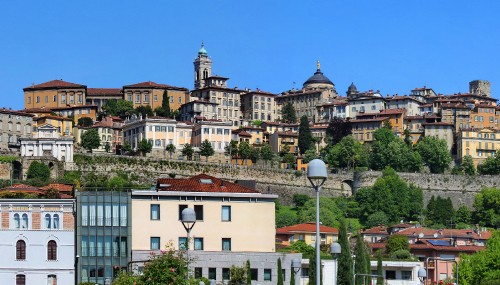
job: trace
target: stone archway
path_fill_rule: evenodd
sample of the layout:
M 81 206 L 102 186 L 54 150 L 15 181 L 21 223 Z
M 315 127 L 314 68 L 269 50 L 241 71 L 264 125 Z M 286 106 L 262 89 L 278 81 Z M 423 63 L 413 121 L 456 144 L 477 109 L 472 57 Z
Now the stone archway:
M 342 188 L 344 193 L 347 192 L 352 194 L 352 195 L 356 194 L 353 192 L 353 180 L 343 180 L 342 183 Z
M 23 180 L 23 166 L 21 162 L 17 161 L 13 161 L 12 164 L 13 169 L 12 170 L 12 179 L 15 180 Z

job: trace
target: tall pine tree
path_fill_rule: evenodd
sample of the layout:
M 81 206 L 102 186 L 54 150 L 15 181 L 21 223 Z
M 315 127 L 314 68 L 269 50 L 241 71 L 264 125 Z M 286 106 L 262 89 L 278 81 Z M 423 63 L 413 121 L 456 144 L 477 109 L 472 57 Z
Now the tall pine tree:
M 246 285 L 251 285 L 251 269 L 250 262 L 248 259 L 246 262 Z
M 312 140 L 312 136 L 311 131 L 309 126 L 309 122 L 307 116 L 303 115 L 300 119 L 299 132 L 298 141 L 298 145 L 301 156 L 302 155 L 308 150 L 310 149 L 313 143 Z
M 353 273 L 352 266 L 351 251 L 347 233 L 346 223 L 345 219 L 342 219 L 340 224 L 339 235 L 339 242 L 341 246 L 341 252 L 340 257 L 338 263 L 338 284 L 347 285 L 353 285 Z
M 283 280 L 283 274 L 282 267 L 281 258 L 278 258 L 277 264 L 278 270 L 277 275 L 278 273 L 277 281 L 277 285 L 284 285 Z
M 366 255 L 366 246 L 363 239 L 359 234 L 356 241 L 355 253 L 356 257 L 355 258 L 355 273 L 358 274 L 367 274 Z M 364 284 L 363 279 L 364 281 L 364 276 L 360 276 L 356 278 L 356 285 L 362 285 Z
M 376 285 L 383 285 L 384 283 L 383 272 L 382 261 L 382 257 L 381 250 L 378 250 L 377 253 L 377 276 L 378 274 L 377 281 Z

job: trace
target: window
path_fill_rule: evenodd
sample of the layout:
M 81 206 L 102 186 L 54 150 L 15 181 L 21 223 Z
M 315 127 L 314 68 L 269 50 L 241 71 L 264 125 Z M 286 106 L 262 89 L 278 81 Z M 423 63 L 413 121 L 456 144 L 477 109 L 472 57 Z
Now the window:
M 228 268 L 222 268 L 222 279 L 225 280 L 229 280 L 230 278 L 230 269 Z
M 45 227 L 46 229 L 50 229 L 51 227 L 51 218 L 50 214 L 46 214 L 45 217 Z
M 203 250 L 204 248 L 204 239 L 202 238 L 194 238 L 194 250 Z
M 51 285 L 57 285 L 57 279 L 56 275 L 48 275 L 47 277 L 48 283 L 46 284 Z
M 250 270 L 251 280 L 257 281 L 258 279 L 258 269 L 254 268 L 253 268 Z
M 57 260 L 57 244 L 54 240 L 50 240 L 47 245 L 47 260 Z
M 197 279 L 201 278 L 202 276 L 202 268 L 200 267 L 195 267 L 194 272 L 194 278 Z
M 309 268 L 301 268 L 301 277 L 304 278 L 308 278 L 309 276 Z
M 160 205 L 158 204 L 152 204 L 151 207 L 150 219 L 153 220 L 160 220 Z
M 20 218 L 19 214 L 15 213 L 17 214 L 14 214 L 14 228 L 20 228 Z
M 208 279 L 211 280 L 216 280 L 216 268 L 209 268 L 208 271 Z
M 225 251 L 231 251 L 231 238 L 222 238 L 222 250 Z
M 16 275 L 16 285 L 25 285 L 26 283 L 26 279 L 25 275 L 19 274 L 20 275 Z
M 401 271 L 401 279 L 404 280 L 411 280 L 412 278 L 412 271 Z
M 160 237 L 151 237 L 150 240 L 150 249 L 153 250 L 159 250 L 160 248 Z
M 222 221 L 231 221 L 231 206 L 222 206 Z
M 21 240 L 18 240 L 16 243 L 16 260 L 25 260 L 26 258 L 26 245 L 25 241 Z
M 203 220 L 203 205 L 196 205 L 195 204 L 194 209 L 196 216 L 196 220 L 199 221 Z
M 392 270 L 386 270 L 386 280 L 392 280 L 396 279 L 396 271 Z
M 52 223 L 53 229 L 58 229 L 60 228 L 59 221 L 59 216 L 58 214 L 54 214 L 53 219 L 53 225 Z
M 179 240 L 179 250 L 186 250 L 187 248 L 187 238 L 185 237 L 179 237 L 178 242 Z
M 264 269 L 264 281 L 272 281 L 272 270 L 270 269 Z
M 26 213 L 22 215 L 22 223 L 21 227 L 24 228 L 28 228 L 28 217 Z
M 183 204 L 181 205 L 179 205 L 179 218 L 178 216 L 179 221 L 182 220 L 182 211 L 189 206 Z

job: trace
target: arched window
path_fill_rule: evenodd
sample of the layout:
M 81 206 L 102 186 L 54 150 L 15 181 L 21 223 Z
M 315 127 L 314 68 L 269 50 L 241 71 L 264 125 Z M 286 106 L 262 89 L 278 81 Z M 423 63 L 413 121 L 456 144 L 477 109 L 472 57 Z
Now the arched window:
M 18 240 L 16 244 L 16 260 L 25 260 L 26 258 L 26 245 L 25 241 L 21 240 Z
M 25 275 L 19 274 L 17 275 L 16 276 L 16 285 L 24 285 L 26 284 L 26 280 Z
M 17 214 L 14 214 L 14 228 L 20 228 L 20 218 L 19 214 L 15 213 Z
M 45 227 L 46 229 L 50 229 L 51 227 L 51 218 L 50 214 L 46 214 L 45 217 Z
M 50 260 L 57 260 L 57 244 L 54 240 L 50 240 L 47 245 L 47 259 Z
M 53 217 L 53 228 L 55 229 L 59 229 L 60 225 L 59 224 L 59 215 L 57 214 L 56 213 Z
M 26 213 L 22 215 L 22 228 L 28 228 L 28 216 Z

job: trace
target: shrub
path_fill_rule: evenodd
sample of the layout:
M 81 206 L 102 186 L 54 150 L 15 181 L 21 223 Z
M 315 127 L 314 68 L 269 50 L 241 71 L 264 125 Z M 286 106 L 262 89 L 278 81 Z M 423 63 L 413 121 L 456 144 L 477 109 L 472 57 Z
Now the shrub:
M 408 250 L 402 249 L 398 250 L 397 250 L 391 253 L 390 257 L 392 258 L 399 259 L 411 259 L 412 255 L 411 254 Z

